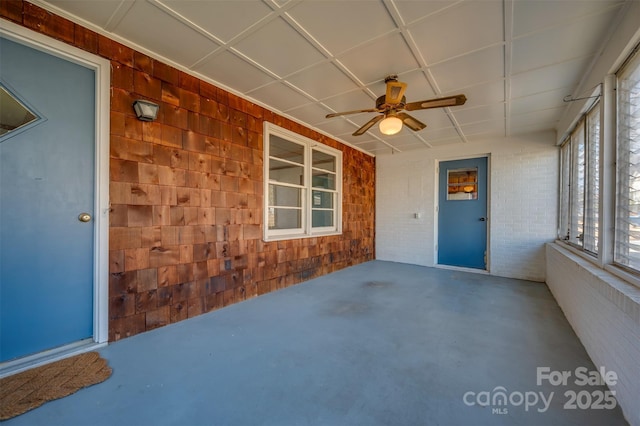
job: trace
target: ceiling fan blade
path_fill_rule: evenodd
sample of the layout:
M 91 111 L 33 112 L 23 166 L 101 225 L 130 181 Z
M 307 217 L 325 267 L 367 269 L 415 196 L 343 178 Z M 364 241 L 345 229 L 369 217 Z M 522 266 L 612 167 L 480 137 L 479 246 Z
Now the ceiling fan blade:
M 425 124 L 411 116 L 411 115 L 404 113 L 400 112 L 402 113 L 397 113 L 396 116 L 401 119 L 406 126 L 415 131 L 418 131 L 423 129 L 427 126 Z
M 459 95 L 439 98 L 409 103 L 405 105 L 404 109 L 410 111 L 424 109 L 447 107 L 463 105 L 466 101 L 466 97 L 463 93 Z
M 365 109 L 348 111 L 344 112 L 340 112 L 328 114 L 327 113 L 326 118 L 331 118 L 339 116 L 352 114 L 370 112 L 380 112 L 380 110 L 376 108 L 371 108 L 373 109 Z
M 401 102 L 407 87 L 407 83 L 390 80 L 386 84 L 386 88 L 385 103 L 390 104 L 397 104 Z
M 351 135 L 355 136 L 359 136 L 363 134 L 371 128 L 376 123 L 384 118 L 384 115 L 377 115 L 357 130 Z

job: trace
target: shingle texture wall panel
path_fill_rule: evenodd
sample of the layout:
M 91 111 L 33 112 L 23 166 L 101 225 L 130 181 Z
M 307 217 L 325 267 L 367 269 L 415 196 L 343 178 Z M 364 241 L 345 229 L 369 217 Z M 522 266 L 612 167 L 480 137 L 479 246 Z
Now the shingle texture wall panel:
M 109 340 L 115 340 L 178 321 L 374 258 L 374 223 L 375 159 L 270 111 L 29 3 L 19 0 L 0 3 L 0 16 L 67 43 L 109 59 L 112 65 L 111 90 L 110 143 Z M 342 151 L 343 155 L 343 235 L 263 243 L 263 124 L 265 120 Z M 132 102 L 140 97 L 160 104 L 158 121 L 141 123 L 133 114 Z

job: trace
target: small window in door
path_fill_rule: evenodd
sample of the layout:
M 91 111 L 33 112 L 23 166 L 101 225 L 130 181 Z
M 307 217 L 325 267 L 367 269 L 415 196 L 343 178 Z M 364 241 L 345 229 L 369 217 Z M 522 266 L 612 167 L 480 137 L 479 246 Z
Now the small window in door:
M 4 84 L 0 83 L 0 142 L 5 140 L 39 120 L 40 118 L 35 112 L 31 110 L 14 94 L 7 88 Z
M 469 168 L 467 169 L 463 169 L 447 170 L 447 177 L 448 188 L 447 192 L 447 200 L 476 200 L 478 197 L 478 168 Z

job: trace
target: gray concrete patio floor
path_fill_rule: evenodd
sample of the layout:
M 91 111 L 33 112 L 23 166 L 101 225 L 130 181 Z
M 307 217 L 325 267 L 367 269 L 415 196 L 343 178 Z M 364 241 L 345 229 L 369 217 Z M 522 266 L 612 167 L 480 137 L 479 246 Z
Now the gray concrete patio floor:
M 579 367 L 596 370 L 545 284 L 485 275 L 378 261 L 372 261 L 182 322 L 113 343 L 100 351 L 113 368 L 113 375 L 104 382 L 5 422 L 6 426 L 21 425 L 480 425 L 611 425 L 626 424 L 619 407 L 612 409 L 566 409 L 567 391 L 586 391 L 591 395 L 607 390 L 601 386 L 577 386 L 571 378 L 566 386 L 536 385 L 537 367 L 548 367 L 552 371 L 573 371 Z M 491 399 L 502 391 L 508 397 L 505 405 Z M 541 397 L 552 400 L 546 406 Z M 527 407 L 520 397 L 530 400 Z

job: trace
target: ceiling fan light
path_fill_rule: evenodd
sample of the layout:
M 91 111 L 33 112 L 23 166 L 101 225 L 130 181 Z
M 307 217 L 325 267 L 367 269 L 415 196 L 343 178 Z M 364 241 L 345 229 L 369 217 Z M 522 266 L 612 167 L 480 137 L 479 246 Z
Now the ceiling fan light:
M 400 132 L 402 128 L 402 120 L 394 116 L 388 116 L 379 123 L 379 128 L 381 132 L 386 135 L 394 135 Z

